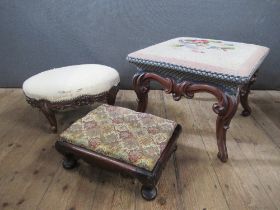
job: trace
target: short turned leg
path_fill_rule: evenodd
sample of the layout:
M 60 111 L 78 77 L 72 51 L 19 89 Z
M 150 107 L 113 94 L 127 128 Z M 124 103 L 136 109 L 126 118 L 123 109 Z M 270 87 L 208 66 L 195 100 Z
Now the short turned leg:
M 138 99 L 138 103 L 137 110 L 139 112 L 145 112 L 146 108 L 147 108 L 148 100 L 148 93 L 150 89 L 150 80 L 148 79 L 144 79 L 145 73 L 140 74 L 138 73 L 134 75 L 133 80 L 133 86 L 136 93 Z
M 238 105 L 238 98 L 237 98 L 233 96 L 227 96 L 228 104 L 228 105 L 229 106 L 225 107 L 227 111 L 226 112 L 222 114 L 218 114 L 218 116 L 216 122 L 216 133 L 217 139 L 218 151 L 219 151 L 217 155 L 219 159 L 223 162 L 225 162 L 228 160 L 228 156 L 226 144 L 226 133 L 229 127 L 229 125 L 232 119 L 236 112 Z
M 248 83 L 241 87 L 240 92 L 240 102 L 244 110 L 243 110 L 241 114 L 243 115 L 241 116 L 249 116 L 251 113 L 251 109 L 248 103 L 248 98 L 250 91 L 251 87 L 254 83 L 256 80 L 256 76 L 257 78 L 256 74 L 255 74 Z
M 48 104 L 47 102 L 43 102 L 40 107 L 40 109 L 48 120 L 51 126 L 51 130 L 55 133 L 57 132 L 57 122 L 55 117 L 55 113 L 50 109 Z
M 115 104 L 116 96 L 117 95 L 109 94 L 107 97 L 107 104 L 112 105 L 114 105 Z
M 66 155 L 64 160 L 62 164 L 64 169 L 68 169 L 66 170 L 72 169 L 77 165 L 77 161 L 74 157 L 70 155 Z
M 141 194 L 144 199 L 150 201 L 155 199 L 157 195 L 157 190 L 155 186 L 149 185 L 142 185 L 141 190 Z
M 107 94 L 106 98 L 107 104 L 112 105 L 114 105 L 116 100 L 116 96 L 118 92 L 119 88 L 120 87 L 116 86 L 112 88 Z

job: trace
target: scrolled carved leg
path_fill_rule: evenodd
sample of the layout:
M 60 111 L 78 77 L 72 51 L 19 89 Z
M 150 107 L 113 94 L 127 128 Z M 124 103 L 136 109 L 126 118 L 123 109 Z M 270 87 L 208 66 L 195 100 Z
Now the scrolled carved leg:
M 238 104 L 238 97 L 232 96 L 227 96 L 227 103 L 226 112 L 219 114 L 218 115 L 216 122 L 216 133 L 218 149 L 219 151 L 217 155 L 219 159 L 223 162 L 225 162 L 228 160 L 228 156 L 226 144 L 226 133 L 229 127 L 229 125 L 231 121 L 237 110 Z
M 157 194 L 157 188 L 155 186 L 149 185 L 142 185 L 141 190 L 141 194 L 144 199 L 148 201 L 154 200 L 156 198 Z
M 251 87 L 254 83 L 256 81 L 257 75 L 255 74 L 251 79 L 248 84 L 243 85 L 240 90 L 240 102 L 244 110 L 242 111 L 241 115 L 247 117 L 245 116 L 249 116 L 251 113 L 251 107 L 250 107 L 248 102 L 248 98 L 250 91 Z
M 56 133 L 57 131 L 57 123 L 56 119 L 55 114 L 50 108 L 48 103 L 46 102 L 42 102 L 39 108 L 43 113 L 48 120 L 51 126 L 51 128 L 52 132 Z
M 211 94 L 215 96 L 218 102 L 213 105 L 213 110 L 218 116 L 216 123 L 216 132 L 218 148 L 218 157 L 222 162 L 226 162 L 228 158 L 226 143 L 226 132 L 232 119 L 236 112 L 239 101 L 239 89 L 236 96 L 229 96 L 222 90 L 217 87 L 211 85 L 205 84 L 198 84 L 186 81 L 178 83 L 172 79 L 168 78 L 164 78 L 159 75 L 152 73 L 141 73 L 134 76 L 133 82 L 136 93 L 139 100 L 138 107 L 138 111 L 145 111 L 148 101 L 147 94 L 149 90 L 149 82 L 152 80 L 159 82 L 164 88 L 164 91 L 169 94 L 172 94 L 174 100 L 179 101 L 183 95 L 188 98 L 192 98 L 195 93 L 202 92 L 206 92 Z
M 147 108 L 148 100 L 148 93 L 150 89 L 150 80 L 149 78 L 145 78 L 145 73 L 141 74 L 138 74 L 138 73 L 134 75 L 133 80 L 133 86 L 137 96 L 138 100 L 138 102 L 137 111 L 141 112 L 145 112 L 146 108 Z

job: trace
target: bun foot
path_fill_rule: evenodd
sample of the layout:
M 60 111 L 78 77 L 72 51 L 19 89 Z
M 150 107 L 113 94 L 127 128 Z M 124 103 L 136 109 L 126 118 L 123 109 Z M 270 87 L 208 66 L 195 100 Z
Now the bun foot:
M 63 162 L 62 164 L 64 169 L 70 170 L 71 169 L 75 168 L 76 165 L 77 167 L 77 160 L 76 160 L 72 158 L 66 158 Z
M 157 195 L 157 191 L 156 187 L 150 186 L 144 186 L 144 184 L 141 188 L 141 194 L 144 199 L 148 201 L 154 200 Z

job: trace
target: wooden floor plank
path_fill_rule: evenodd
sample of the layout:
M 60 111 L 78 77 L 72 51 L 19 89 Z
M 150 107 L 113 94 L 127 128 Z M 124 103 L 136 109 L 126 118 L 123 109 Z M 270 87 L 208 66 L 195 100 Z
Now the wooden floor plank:
M 29 109 L 24 108 L 26 102 L 22 99 L 19 107 L 23 108 L 19 110 L 24 113 L 17 118 L 18 113 L 10 109 L 9 109 L 4 121 L 9 122 L 8 118 L 12 118 L 16 121 L 15 130 L 7 133 L 7 135 L 2 136 L 1 140 L 4 142 L 0 144 L 1 157 L 0 164 L 1 164 L 0 171 L 0 189 L 1 187 L 0 196 L 0 202 L 10 207 L 24 209 L 26 205 L 28 210 L 36 207 L 35 199 L 41 199 L 40 192 L 44 190 L 44 186 L 48 186 L 47 182 L 50 177 L 47 173 L 51 173 L 52 168 L 56 166 L 56 161 L 51 162 L 49 156 L 52 151 L 46 147 L 52 147 L 54 135 L 46 134 L 37 129 L 35 125 L 40 122 L 40 119 L 33 116 L 34 113 Z M 9 127 L 9 124 L 4 125 Z M 11 105 L 12 108 L 15 105 Z M 56 157 L 52 155 L 51 157 Z
M 236 131 L 235 135 L 240 149 L 245 155 L 267 193 L 271 199 L 271 202 L 275 205 L 273 206 L 279 207 L 279 198 L 278 200 L 280 189 L 280 152 L 279 148 L 271 138 L 267 134 L 262 128 L 258 122 L 258 120 L 254 119 L 254 112 L 251 117 L 246 118 L 240 117 L 239 119 L 239 123 L 234 123 L 233 126 L 236 126 Z M 267 115 L 264 112 L 263 116 Z M 239 136 L 242 132 L 242 137 Z
M 140 195 L 139 191 L 141 187 L 141 185 L 138 186 L 138 189 L 136 202 L 135 209 L 139 210 L 152 209 L 173 209 L 171 208 L 178 209 L 185 209 L 181 201 L 180 196 L 178 192 L 178 183 L 176 179 L 175 168 L 174 169 L 173 157 L 168 162 L 164 170 L 157 186 L 158 192 L 158 196 L 154 202 L 144 202 Z M 166 112 L 162 91 L 152 91 L 149 95 L 149 101 L 147 109 L 147 112 L 161 117 L 166 118 Z M 135 99 L 135 94 L 133 94 L 133 95 Z
M 15 168 L 15 170 L 8 173 L 6 173 L 6 179 L 2 180 L 4 184 L 1 185 L 1 190 L 3 190 L 0 195 L 0 203 L 8 202 L 12 206 L 21 209 L 35 209 L 37 205 L 44 193 L 53 177 L 54 172 L 57 170 L 58 166 L 57 160 L 57 156 L 56 152 L 52 146 L 53 141 L 53 136 L 40 136 L 37 140 L 31 147 L 27 148 L 28 152 L 22 159 L 18 155 L 18 159 L 11 163 Z
M 64 170 L 61 165 L 62 157 L 53 146 L 58 136 L 49 131 L 49 124 L 43 115 L 26 103 L 21 89 L 0 89 L 0 209 L 77 209 L 192 209 L 280 209 L 280 196 L 280 114 L 279 109 L 280 91 L 252 91 L 249 101 L 252 107 L 252 116 L 245 118 L 240 115 L 241 107 L 231 123 L 231 127 L 228 132 L 228 143 L 229 161 L 223 165 L 216 157 L 217 149 L 215 134 L 215 115 L 210 108 L 215 101 L 214 97 L 204 94 L 199 95 L 193 100 L 182 99 L 178 102 L 173 101 L 171 97 L 159 91 L 150 91 L 149 103 L 147 112 L 174 120 L 182 124 L 183 132 L 178 140 L 178 149 L 165 168 L 158 185 L 158 196 L 155 201 L 149 202 L 143 200 L 140 194 L 140 183 L 134 179 L 124 177 L 118 174 L 94 167 L 82 162 L 79 168 L 69 171 Z M 63 113 L 57 115 L 58 119 L 59 132 L 68 127 L 70 123 L 87 113 L 93 107 L 86 107 L 81 109 Z M 116 105 L 136 109 L 136 96 L 134 91 L 119 91 Z
M 91 209 L 134 209 L 135 203 L 135 188 L 136 184 L 134 180 L 130 178 L 124 178 L 119 174 L 111 172 L 105 170 L 101 170 L 98 181 L 96 179 L 96 193 L 94 197 Z M 124 91 L 119 91 L 116 105 L 126 107 L 133 108 L 131 106 L 130 99 Z
M 23 158 L 27 154 L 26 150 L 33 144 L 41 133 L 41 130 L 36 128 L 37 122 L 36 116 L 37 117 L 41 118 L 29 109 L 25 109 L 24 113 L 20 114 L 18 119 L 15 116 L 16 122 L 14 123 L 1 125 L 8 132 L 4 132 L 4 135 L 1 135 L 1 139 L 0 148 L 3 148 L 0 151 L 0 163 L 3 167 L 0 168 L 0 173 L 9 171 L 9 169 L 14 167 L 12 163 L 19 157 Z M 7 117 L 11 116 L 11 119 L 14 113 L 9 114 L 11 115 L 7 115 Z M 6 122 L 10 122 L 7 119 Z
M 9 95 L 14 92 L 18 92 L 18 89 L 8 89 L 4 88 L 6 89 L 0 88 L 0 101 L 1 103 L 8 99 Z
M 193 115 L 189 105 L 186 99 L 176 102 L 169 96 L 165 95 L 164 98 L 168 118 L 175 120 L 183 126 L 183 132 L 181 136 L 176 154 L 177 165 L 178 167 L 180 191 L 185 209 L 228 209 L 228 205 L 223 195 L 221 188 L 206 151 L 201 136 L 198 131 L 198 128 L 196 124 L 196 120 Z
M 252 109 L 252 114 L 251 116 L 254 120 L 266 133 L 275 144 L 280 148 L 280 122 L 280 94 L 276 94 L 279 92 L 277 91 L 254 91 L 254 99 L 250 105 Z M 267 102 L 268 103 L 259 103 L 255 102 L 260 98 L 265 98 Z
M 273 123 L 275 125 L 280 129 L 280 104 L 280 94 L 277 93 L 280 91 L 252 91 L 249 97 L 249 104 L 252 104 L 258 107 L 261 111 L 265 113 L 264 115 L 270 119 Z M 255 113 L 253 112 L 252 112 L 253 114 Z
M 259 208 L 262 209 L 274 209 L 274 207 L 271 200 L 266 193 L 255 172 L 250 166 L 250 161 L 247 161 L 246 157 L 234 139 L 243 139 L 245 138 L 242 132 L 234 125 L 239 124 L 243 126 L 246 122 L 241 123 L 240 120 L 244 120 L 244 117 L 240 116 L 241 109 L 238 110 L 236 115 L 232 122 L 227 135 L 227 144 L 230 157 L 228 163 L 221 166 L 219 162 L 217 162 L 216 154 L 217 150 L 216 142 L 211 140 L 211 135 L 213 140 L 215 140 L 215 123 L 216 117 L 211 108 L 216 99 L 206 94 L 201 94 L 193 101 L 194 105 L 191 107 L 195 111 L 195 115 L 199 118 L 196 123 L 200 125 L 204 138 L 205 145 L 210 157 L 214 160 L 214 168 L 220 181 L 222 188 L 230 206 L 233 209 L 240 209 L 239 205 L 243 202 L 243 207 L 251 209 Z

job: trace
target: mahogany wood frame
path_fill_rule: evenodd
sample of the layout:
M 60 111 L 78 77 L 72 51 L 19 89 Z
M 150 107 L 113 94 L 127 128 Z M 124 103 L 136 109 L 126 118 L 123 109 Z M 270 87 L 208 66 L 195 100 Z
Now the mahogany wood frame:
M 145 169 L 137 167 L 131 164 L 126 163 L 113 158 L 108 157 L 73 144 L 68 143 L 62 139 L 56 142 L 55 146 L 58 152 L 65 156 L 65 160 L 63 162 L 63 167 L 66 169 L 70 169 L 74 168 L 77 164 L 77 160 L 81 159 L 91 164 L 97 165 L 103 168 L 110 170 L 116 171 L 127 174 L 136 178 L 142 183 L 141 192 L 143 198 L 147 200 L 152 200 L 156 197 L 157 193 L 156 185 L 166 164 L 169 159 L 171 155 L 177 148 L 176 141 L 178 137 L 181 132 L 181 126 L 177 125 L 166 147 L 163 151 L 153 170 L 149 171 Z
M 31 98 L 30 98 L 26 96 L 26 101 L 33 107 L 37 108 L 41 111 L 42 111 L 45 116 L 49 122 L 51 127 L 52 132 L 56 133 L 57 131 L 57 121 L 55 116 L 55 112 L 71 108 L 76 108 L 81 106 L 93 104 L 95 102 L 100 102 L 104 101 L 108 103 L 110 105 L 114 105 L 115 103 L 116 96 L 119 90 L 119 86 L 113 86 L 109 91 L 96 95 L 84 95 L 74 99 L 65 101 L 56 102 L 52 102 L 44 99 L 38 100 Z
M 252 77 L 248 83 L 244 85 L 240 88 L 240 102 L 244 110 L 243 110 L 241 114 L 242 114 L 242 116 L 246 117 L 250 115 L 251 113 L 251 109 L 248 103 L 248 98 L 251 88 L 251 87 L 255 82 L 257 78 L 257 71 Z
M 241 91 L 238 90 L 236 95 L 234 96 L 227 94 L 222 90 L 214 86 L 206 84 L 198 84 L 186 81 L 178 83 L 174 80 L 169 78 L 164 78 L 159 75 L 152 73 L 139 72 L 134 75 L 133 80 L 133 86 L 138 98 L 138 104 L 137 111 L 145 112 L 147 106 L 148 100 L 148 93 L 150 89 L 150 81 L 156 81 L 161 84 L 164 89 L 165 93 L 172 94 L 174 100 L 176 101 L 180 100 L 182 96 L 189 98 L 193 98 L 194 94 L 200 92 L 206 92 L 211 94 L 216 97 L 218 102 L 214 103 L 212 107 L 214 112 L 218 115 L 216 122 L 216 133 L 218 149 L 218 157 L 222 162 L 226 162 L 228 160 L 228 156 L 226 144 L 226 133 L 229 127 L 231 121 L 237 110 L 238 105 L 240 100 L 244 110 L 242 113 L 243 116 L 249 116 L 251 112 L 251 109 L 248 104 L 248 95 L 250 91 L 250 88 L 256 79 L 256 75 L 254 75 L 249 83 L 241 87 Z

